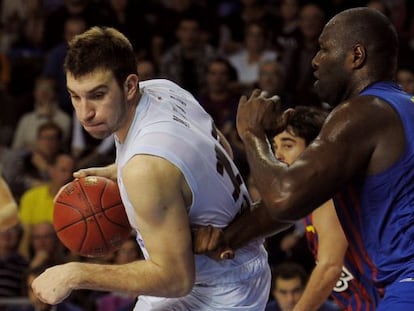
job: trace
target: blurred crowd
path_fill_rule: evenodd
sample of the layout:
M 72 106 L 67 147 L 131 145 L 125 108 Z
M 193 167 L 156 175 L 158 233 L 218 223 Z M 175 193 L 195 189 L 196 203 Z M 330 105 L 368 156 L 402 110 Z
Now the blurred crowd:
M 88 260 L 83 258 L 76 258 L 61 245 L 54 232 L 52 224 L 53 198 L 61 187 L 72 179 L 72 173 L 79 168 L 104 165 L 114 162 L 115 153 L 113 136 L 101 141 L 90 136 L 77 121 L 67 92 L 63 66 L 68 40 L 94 25 L 115 27 L 126 35 L 134 46 L 138 63 L 137 70 L 141 80 L 160 78 L 170 79 L 191 92 L 210 115 L 232 145 L 235 161 L 248 185 L 253 199 L 259 199 L 251 179 L 242 144 L 237 135 L 235 120 L 239 97 L 259 87 L 270 96 L 279 95 L 284 108 L 300 106 L 315 106 L 329 111 L 329 104 L 320 101 L 313 90 L 314 79 L 311 61 L 318 49 L 318 37 L 326 21 L 336 13 L 350 7 L 369 6 L 381 11 L 394 23 L 400 37 L 400 60 L 397 80 L 406 91 L 414 94 L 414 1 L 404 0 L 332 0 L 316 1 L 294 0 L 32 0 L 0 0 L 0 173 L 7 181 L 19 206 L 21 225 L 0 233 L 0 297 L 30 297 L 30 287 L 26 287 L 28 279 L 49 265 L 72 260 Z M 314 267 L 313 257 L 307 249 L 303 227 L 299 225 L 268 240 L 269 262 L 273 268 L 287 260 L 300 264 L 309 273 Z M 111 311 L 129 307 L 135 298 L 115 293 L 94 293 L 81 291 L 69 300 L 74 305 L 67 310 L 86 310 Z M 142 257 L 133 238 L 125 246 L 106 260 L 115 264 Z

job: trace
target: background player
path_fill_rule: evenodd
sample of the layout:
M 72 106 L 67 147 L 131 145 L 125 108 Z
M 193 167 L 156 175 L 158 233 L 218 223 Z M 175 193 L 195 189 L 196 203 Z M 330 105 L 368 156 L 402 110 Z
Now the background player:
M 375 310 L 380 297 L 371 280 L 359 269 L 363 264 L 366 255 L 364 249 L 359 249 L 353 244 L 349 245 L 336 214 L 333 201 L 329 200 L 304 218 L 307 239 L 311 250 L 315 257 L 316 265 L 310 276 L 308 283 L 301 297 L 293 310 L 315 310 L 324 303 L 330 294 L 342 310 L 364 311 Z M 280 125 L 278 134 L 274 137 L 273 141 L 276 158 L 290 166 L 304 150 L 317 136 L 327 115 L 326 111 L 308 107 L 297 107 L 293 110 L 287 111 Z

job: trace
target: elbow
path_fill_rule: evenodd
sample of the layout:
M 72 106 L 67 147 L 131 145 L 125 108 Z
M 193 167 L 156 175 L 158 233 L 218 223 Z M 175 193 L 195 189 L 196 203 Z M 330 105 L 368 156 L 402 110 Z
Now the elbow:
M 194 285 L 195 280 L 193 279 L 189 279 L 187 280 L 183 280 L 177 281 L 180 283 L 175 292 L 175 297 L 182 297 L 188 295 L 191 291 Z
M 328 279 L 332 284 L 332 288 L 333 288 L 341 276 L 342 271 L 343 267 L 343 263 L 327 262 L 319 262 L 318 261 L 317 266 L 320 270 L 324 271 L 324 275 L 327 281 Z
M 169 292 L 166 296 L 170 298 L 175 298 L 182 297 L 188 295 L 191 291 L 194 285 L 195 281 L 195 274 L 193 273 L 186 273 L 181 275 L 177 275 L 169 281 L 169 288 L 170 288 Z

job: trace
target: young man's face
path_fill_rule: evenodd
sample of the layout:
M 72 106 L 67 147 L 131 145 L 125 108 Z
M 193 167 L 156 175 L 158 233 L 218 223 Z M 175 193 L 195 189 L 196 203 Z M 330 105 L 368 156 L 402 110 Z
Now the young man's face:
M 121 89 L 116 80 L 112 72 L 107 70 L 95 70 L 94 72 L 80 77 L 75 77 L 67 72 L 67 86 L 76 115 L 85 130 L 95 138 L 102 139 L 109 136 L 117 131 L 124 126 L 127 115 L 128 105 L 126 96 L 127 90 Z
M 296 277 L 291 279 L 286 279 L 278 278 L 275 282 L 275 287 L 272 292 L 272 294 L 278 303 L 279 306 L 282 311 L 291 311 L 299 300 L 303 292 L 303 286 L 299 277 Z
M 298 136 L 294 135 L 292 131 L 286 130 L 273 137 L 273 142 L 275 151 L 275 155 L 278 160 L 287 164 L 290 165 L 295 161 L 298 156 L 302 153 L 306 146 L 306 143 L 304 139 Z

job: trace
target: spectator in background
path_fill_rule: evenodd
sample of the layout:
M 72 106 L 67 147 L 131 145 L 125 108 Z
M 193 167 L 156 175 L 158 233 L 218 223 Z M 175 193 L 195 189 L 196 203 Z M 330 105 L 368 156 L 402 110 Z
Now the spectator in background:
M 47 221 L 34 224 L 30 226 L 29 245 L 29 251 L 27 255 L 29 256 L 29 266 L 33 268 L 43 265 L 53 265 L 62 264 L 68 261 L 68 256 L 66 253 L 66 249 L 57 237 L 53 224 Z
M 16 18 L 21 21 L 25 20 L 30 14 L 43 8 L 43 1 L 39 0 L 15 0 L 13 1 L 1 1 L 0 7 L 1 5 L 0 14 L 1 22 L 3 25 L 9 23 L 11 18 Z
M 228 135 L 232 129 L 235 129 L 235 120 L 238 102 L 240 94 L 234 91 L 233 87 L 236 82 L 237 84 L 237 73 L 232 65 L 224 58 L 219 57 L 212 60 L 207 66 L 206 83 L 205 87 L 198 98 L 200 103 L 203 107 L 212 117 L 218 129 L 228 138 Z
M 268 38 L 271 42 L 274 35 L 279 32 L 280 28 L 278 18 L 270 6 L 266 5 L 266 1 L 262 0 L 241 0 L 236 2 L 235 6 L 239 7 L 233 10 L 230 14 L 222 18 L 221 25 L 219 43 L 219 51 L 224 55 L 228 56 L 238 52 L 245 45 L 244 41 L 246 37 L 246 26 L 251 23 L 257 23 L 263 25 L 263 28 L 268 31 Z
M 285 77 L 286 75 L 283 66 L 279 61 L 275 60 L 268 60 L 260 63 L 259 66 L 259 77 L 257 87 L 266 93 L 270 97 L 277 95 L 281 98 L 281 102 L 283 106 L 282 109 L 290 108 L 285 103 L 284 97 Z
M 73 178 L 72 176 L 75 166 L 74 158 L 68 154 L 60 153 L 55 158 L 48 168 L 48 174 L 50 178 L 50 181 L 44 184 L 28 189 L 23 195 L 21 199 L 19 211 L 19 217 L 25 231 L 21 250 L 26 256 L 28 253 L 28 244 L 31 227 L 32 226 L 38 223 L 47 222 L 52 223 L 53 221 L 54 198 L 62 186 L 69 182 Z
M 238 137 L 235 125 L 237 107 L 240 94 L 237 85 L 237 72 L 227 59 L 221 57 L 217 57 L 208 64 L 206 78 L 206 85 L 198 99 L 200 104 L 212 117 L 216 126 L 228 140 L 233 150 L 233 159 L 243 176 L 246 176 L 248 169 L 244 154 L 243 146 Z
M 392 6 L 393 10 L 391 15 L 394 26 L 395 25 L 399 38 L 399 66 L 414 69 L 414 57 L 413 59 L 414 47 L 414 2 L 407 0 L 403 0 L 399 1 L 388 1 L 387 3 Z
M 25 114 L 20 118 L 14 137 L 12 145 L 12 149 L 23 149 L 34 150 L 36 143 L 36 136 L 38 128 L 43 124 L 47 122 L 55 122 L 60 128 L 63 135 L 63 144 L 68 143 L 71 130 L 71 117 L 59 108 L 57 96 L 56 82 L 53 78 L 44 76 L 39 76 L 36 80 L 33 92 L 34 102 L 34 110 Z
M 391 19 L 391 13 L 390 9 L 384 0 L 371 0 L 367 2 L 366 6 L 372 9 L 375 9 L 379 11 L 389 18 Z
M 276 51 L 269 49 L 270 43 L 267 31 L 261 23 L 253 22 L 245 25 L 245 34 L 243 47 L 235 53 L 230 55 L 228 59 L 237 72 L 238 78 L 242 92 L 249 92 L 254 86 L 254 84 L 258 82 L 259 76 L 259 63 L 268 60 L 275 60 L 279 57 Z
M 8 183 L 15 198 L 19 201 L 22 194 L 26 190 L 49 180 L 48 169 L 49 164 L 53 163 L 56 156 L 62 148 L 62 138 L 63 136 L 61 128 L 54 122 L 46 122 L 37 128 L 37 135 L 36 144 L 33 150 L 14 150 L 8 154 L 6 159 L 3 159 L 3 174 L 5 179 Z
M 151 47 L 152 29 L 150 24 L 146 17 L 141 15 L 138 19 L 136 13 L 147 14 L 147 9 L 144 4 L 138 3 L 144 1 L 126 0 L 108 0 L 107 3 L 107 8 L 104 13 L 104 25 L 115 28 L 125 34 L 129 39 L 134 48 L 135 51 L 139 57 L 151 58 Z M 165 26 L 165 21 L 161 21 L 164 28 Z
M 325 22 L 325 18 L 324 11 L 316 4 L 312 3 L 304 5 L 300 11 L 300 15 L 299 24 L 301 35 L 299 40 L 295 46 L 285 50 L 282 59 L 286 74 L 286 99 L 288 106 L 293 106 L 301 102 L 305 99 L 307 105 L 320 107 L 322 103 L 315 92 L 313 86 L 315 79 L 313 75 L 313 71 L 311 61 L 318 50 L 318 38 L 321 32 Z
M 68 43 L 74 36 L 81 33 L 87 29 L 87 22 L 83 17 L 77 16 L 69 16 L 64 23 L 63 38 L 60 43 L 56 45 L 47 53 L 43 70 L 44 75 L 52 77 L 56 80 L 57 85 L 58 99 L 59 106 L 72 117 L 73 110 L 69 95 L 66 88 L 66 79 L 63 67 L 64 59 L 66 55 Z
M 280 24 L 281 22 L 280 30 L 273 39 L 273 44 L 282 54 L 287 49 L 295 47 L 297 44 L 299 36 L 300 38 L 299 21 L 299 14 L 301 6 L 300 4 L 300 0 L 280 0 Z
M 153 13 L 151 18 L 153 27 L 153 32 L 151 40 L 151 57 L 156 66 L 160 66 L 164 54 L 176 44 L 176 37 L 171 34 L 172 30 L 176 30 L 182 19 L 189 16 L 198 21 L 199 33 L 199 40 L 207 44 L 206 36 L 207 38 L 206 26 L 209 22 L 209 19 L 214 21 L 214 18 L 209 18 L 207 12 L 206 8 L 201 7 L 197 1 L 185 0 L 173 0 L 159 3 L 159 5 L 152 8 Z
M 400 84 L 404 91 L 408 92 L 406 93 L 414 94 L 414 71 L 410 69 L 406 68 L 399 68 L 397 72 L 397 82 Z
M 194 17 L 190 16 L 184 16 L 179 22 L 176 30 L 176 34 L 178 41 L 176 44 L 166 51 L 161 60 L 160 69 L 160 77 L 172 80 L 187 90 L 195 96 L 198 96 L 205 83 L 205 78 L 207 65 L 216 55 L 214 48 L 201 40 L 200 22 Z
M 2 92 L 7 89 L 10 81 L 10 74 L 11 76 L 10 67 L 10 61 L 8 55 L 4 52 L 0 50 L 0 91 Z
M 11 46 L 9 51 L 9 55 L 14 58 L 22 57 L 23 58 L 42 58 L 44 51 L 45 51 L 44 46 L 45 17 L 42 8 L 38 8 L 35 10 L 31 10 L 24 19 L 20 20 L 18 31 L 16 39 Z
M 20 220 L 25 225 L 30 225 L 45 221 L 52 223 L 53 221 L 53 213 L 54 205 L 53 201 L 60 188 L 73 179 L 72 175 L 74 171 L 75 165 L 74 159 L 71 155 L 64 153 L 59 153 L 48 167 L 48 176 L 50 177 L 50 181 L 42 185 L 31 188 L 24 193 L 21 199 L 19 211 Z
M 104 14 L 105 5 L 99 2 L 90 0 L 63 0 L 61 5 L 47 15 L 45 23 L 45 49 L 48 51 L 59 44 L 64 38 L 64 26 L 67 20 L 71 17 L 79 17 L 85 20 L 88 27 L 95 25 L 101 25 L 105 23 Z
M 4 52 L 0 47 L 0 99 L 1 97 L 0 108 L 1 113 L 0 116 L 0 145 L 9 147 L 11 144 L 12 137 L 18 120 L 21 116 L 20 107 L 16 107 L 15 100 L 10 96 L 9 91 L 9 85 L 11 77 L 11 65 L 10 60 L 6 52 Z
M 1 229 L 0 232 L 0 297 L 16 297 L 24 295 L 23 285 L 24 281 L 24 274 L 28 266 L 28 261 L 20 254 L 18 250 L 23 231 L 22 227 L 19 224 L 7 229 Z
M 9 86 L 9 92 L 18 102 L 19 110 L 23 113 L 30 111 L 33 106 L 32 98 L 33 90 L 36 78 L 41 74 L 45 54 L 44 43 L 44 14 L 41 10 L 29 15 L 22 25 L 17 39 L 12 45 L 8 54 L 11 64 L 11 74 Z
M 100 296 L 97 301 L 97 306 L 96 311 L 116 311 L 127 306 L 130 306 L 132 311 L 136 299 L 136 295 L 132 294 L 119 293 L 115 292 L 113 292 Z M 135 236 L 131 235 L 131 237 L 123 242 L 119 250 L 115 251 L 115 256 L 112 264 L 124 264 L 138 260 L 143 260 L 144 258 L 137 242 Z
M 284 262 L 274 268 L 272 272 L 272 277 L 271 300 L 264 311 L 292 311 L 299 300 L 307 283 L 308 275 L 303 267 L 297 263 L 289 262 Z M 339 309 L 336 305 L 329 301 L 328 301 L 317 311 L 339 311 Z
M 137 71 L 140 81 L 143 81 L 156 78 L 157 74 L 156 66 L 155 65 L 151 60 L 147 59 L 139 59 L 138 57 L 137 66 Z

